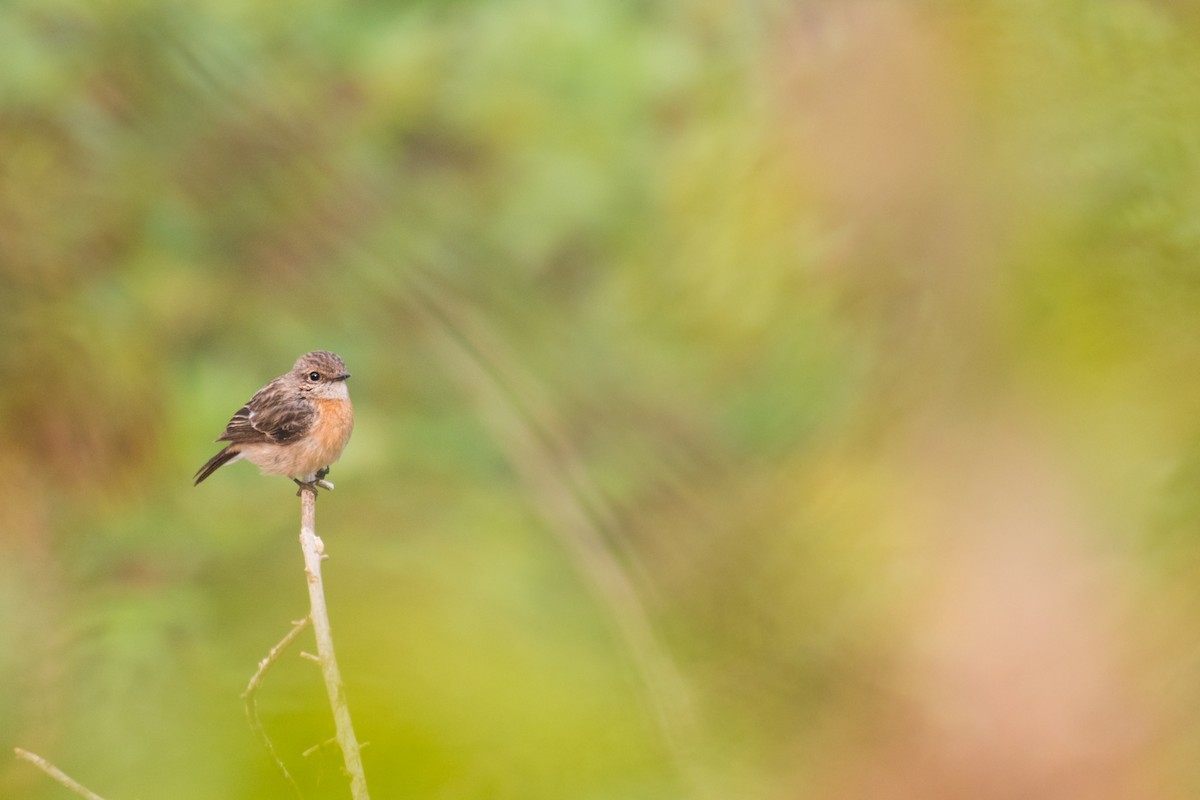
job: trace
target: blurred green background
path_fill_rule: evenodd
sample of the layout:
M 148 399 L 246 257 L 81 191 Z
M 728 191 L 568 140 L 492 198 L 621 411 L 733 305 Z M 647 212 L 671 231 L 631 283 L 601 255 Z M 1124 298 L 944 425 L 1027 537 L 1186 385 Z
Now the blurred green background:
M 307 610 L 293 485 L 238 463 L 191 487 L 230 414 L 309 349 L 336 350 L 351 369 L 357 431 L 317 508 L 335 638 L 374 797 L 653 800 L 693 798 L 1194 798 L 1200 790 L 1200 215 L 1200 14 L 1184 3 L 1125 0 L 722 3 L 567 2 L 12 0 L 0 6 L 0 690 L 0 798 L 61 798 L 66 791 L 4 751 L 35 750 L 107 798 L 293 798 L 246 724 L 239 696 L 259 660 Z M 335 747 L 301 754 L 334 734 L 318 670 L 293 649 L 275 666 L 258 698 L 264 722 L 306 798 L 348 797 Z

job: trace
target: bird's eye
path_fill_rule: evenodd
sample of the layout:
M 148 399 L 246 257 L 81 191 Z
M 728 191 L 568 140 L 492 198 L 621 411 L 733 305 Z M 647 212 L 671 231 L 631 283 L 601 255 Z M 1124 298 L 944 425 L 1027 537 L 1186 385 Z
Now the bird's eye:
M 308 374 L 308 379 L 312 382 L 318 382 L 321 376 L 318 372 L 314 371 Z

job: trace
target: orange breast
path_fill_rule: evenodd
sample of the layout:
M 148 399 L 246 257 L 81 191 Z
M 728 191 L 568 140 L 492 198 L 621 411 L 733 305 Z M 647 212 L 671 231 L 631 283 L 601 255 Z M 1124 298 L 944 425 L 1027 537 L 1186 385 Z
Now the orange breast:
M 353 430 L 354 416 L 351 402 L 347 399 L 335 399 L 333 400 L 316 400 L 318 418 L 311 435 L 314 441 L 315 449 L 321 453 L 320 461 L 323 466 L 336 460 L 346 445 Z

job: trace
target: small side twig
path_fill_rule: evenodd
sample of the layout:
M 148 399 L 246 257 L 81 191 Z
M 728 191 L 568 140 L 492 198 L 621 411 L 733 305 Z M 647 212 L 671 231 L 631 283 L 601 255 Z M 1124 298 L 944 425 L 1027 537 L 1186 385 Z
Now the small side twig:
M 44 758 L 32 752 L 17 747 L 13 749 L 17 758 L 24 760 L 34 765 L 47 775 L 68 789 L 89 800 L 103 800 L 103 798 L 80 784 Z
M 304 757 L 307 758 L 324 749 L 329 746 L 337 744 L 337 740 L 336 737 L 330 738 L 311 746 L 300 754 Z
M 315 509 L 316 491 L 312 485 L 301 485 L 300 491 L 302 515 L 300 542 L 303 552 L 310 598 L 310 617 L 313 626 L 321 668 L 334 718 L 337 737 L 354 800 L 370 800 L 360 753 L 360 746 L 355 736 L 344 688 L 334 652 L 334 645 L 326 606 L 321 573 L 321 563 L 324 557 L 324 545 L 315 532 Z
M 258 714 L 256 695 L 264 680 L 267 672 L 283 652 L 309 624 L 309 618 L 305 617 L 295 623 L 292 629 L 268 653 L 266 657 L 259 662 L 257 670 L 251 678 L 245 691 L 242 696 L 245 702 L 245 712 L 250 726 L 289 783 L 290 783 L 299 797 L 300 789 L 276 750 L 261 721 Z
M 310 746 L 307 750 L 302 751 L 301 755 L 306 758 L 311 756 L 323 749 L 332 745 L 338 744 L 337 738 L 334 737 Z M 371 745 L 369 741 L 365 741 L 360 744 L 360 749 L 364 749 Z

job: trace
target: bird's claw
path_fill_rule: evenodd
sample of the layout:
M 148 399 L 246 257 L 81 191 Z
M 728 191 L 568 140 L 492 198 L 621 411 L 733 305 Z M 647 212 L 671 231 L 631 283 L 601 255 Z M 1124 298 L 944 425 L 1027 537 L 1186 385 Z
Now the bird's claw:
M 329 472 L 329 467 L 324 467 L 316 471 L 313 481 L 302 481 L 296 477 L 292 480 L 298 485 L 297 496 L 300 496 L 305 489 L 311 490 L 316 496 L 318 487 L 324 489 L 331 491 L 335 488 L 333 483 L 325 479 Z

